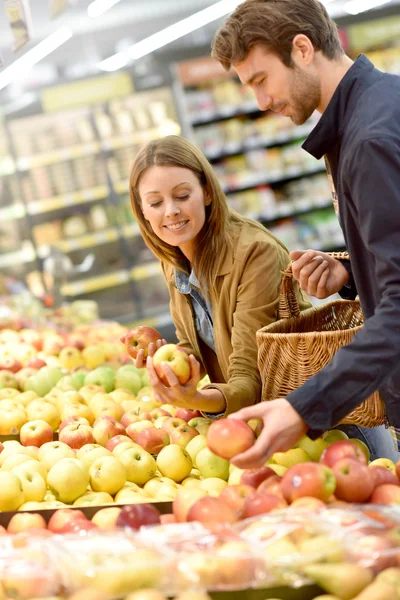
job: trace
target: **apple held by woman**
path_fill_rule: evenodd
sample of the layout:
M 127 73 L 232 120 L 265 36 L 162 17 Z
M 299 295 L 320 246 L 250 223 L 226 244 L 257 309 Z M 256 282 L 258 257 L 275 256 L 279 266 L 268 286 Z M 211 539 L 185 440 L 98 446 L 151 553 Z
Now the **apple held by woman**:
M 125 335 L 121 336 L 120 341 L 126 345 L 127 353 L 134 359 L 136 360 L 139 350 L 144 350 L 144 358 L 147 358 L 149 344 L 156 344 L 158 340 L 162 340 L 162 337 L 156 329 L 148 326 L 137 326 L 127 332 Z
M 165 386 L 169 387 L 170 383 L 163 367 L 164 363 L 168 365 L 177 378 L 180 384 L 183 385 L 188 382 L 191 376 L 191 366 L 189 357 L 186 351 L 177 345 L 173 344 L 166 344 L 157 349 L 153 357 L 153 366 L 159 378 Z

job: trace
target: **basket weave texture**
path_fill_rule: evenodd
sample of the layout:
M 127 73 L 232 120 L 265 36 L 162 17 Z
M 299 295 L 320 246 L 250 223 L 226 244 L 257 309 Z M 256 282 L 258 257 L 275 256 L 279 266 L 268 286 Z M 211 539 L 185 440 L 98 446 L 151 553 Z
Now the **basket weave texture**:
M 267 401 L 286 396 L 305 382 L 329 363 L 339 348 L 351 342 L 354 336 L 364 324 L 364 317 L 359 301 L 337 300 L 300 312 L 293 284 L 292 270 L 290 265 L 283 273 L 279 302 L 279 320 L 259 330 L 256 335 L 258 348 L 258 365 L 262 381 L 262 400 Z M 375 427 L 385 423 L 385 406 L 377 391 L 376 392 L 342 420 L 342 424 L 354 424 L 366 427 Z M 347 253 L 330 253 L 334 258 L 343 259 L 349 258 Z M 340 394 L 340 387 L 336 393 Z

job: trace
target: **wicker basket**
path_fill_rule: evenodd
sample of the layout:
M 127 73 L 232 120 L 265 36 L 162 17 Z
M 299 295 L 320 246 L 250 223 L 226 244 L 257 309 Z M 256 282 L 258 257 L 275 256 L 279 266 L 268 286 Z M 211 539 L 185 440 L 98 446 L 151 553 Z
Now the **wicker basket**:
M 350 343 L 355 335 L 361 328 L 364 322 L 364 318 L 361 307 L 358 301 L 339 300 L 306 310 L 301 313 L 293 286 L 292 270 L 290 265 L 283 273 L 279 302 L 279 316 L 280 320 L 257 331 L 258 357 L 258 364 L 263 385 L 262 400 L 266 401 L 286 396 L 327 365 L 340 347 Z M 377 391 L 344 419 L 342 423 L 359 425 L 365 427 L 375 427 L 385 423 L 385 407 Z M 345 253 L 332 254 L 336 258 L 347 258 Z

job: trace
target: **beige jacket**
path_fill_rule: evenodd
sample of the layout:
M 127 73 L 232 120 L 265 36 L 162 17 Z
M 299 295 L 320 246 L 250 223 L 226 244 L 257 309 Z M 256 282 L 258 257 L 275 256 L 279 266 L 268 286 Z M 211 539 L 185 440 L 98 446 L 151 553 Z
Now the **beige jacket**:
M 261 380 L 257 365 L 256 331 L 261 328 L 277 320 L 277 310 L 279 290 L 282 277 L 281 272 L 291 262 L 286 248 L 269 231 L 260 229 L 250 224 L 242 223 L 235 226 L 232 250 L 228 250 L 218 274 L 218 300 L 212 303 L 212 315 L 216 354 L 197 336 L 191 303 L 189 299 L 175 288 L 175 274 L 172 266 L 164 263 L 163 268 L 171 299 L 170 308 L 172 317 L 176 328 L 176 335 L 180 345 L 188 349 L 197 357 L 210 377 L 212 384 L 223 393 L 226 403 L 226 415 L 259 401 L 261 397 Z M 300 309 L 304 310 L 310 306 L 306 297 L 297 287 Z

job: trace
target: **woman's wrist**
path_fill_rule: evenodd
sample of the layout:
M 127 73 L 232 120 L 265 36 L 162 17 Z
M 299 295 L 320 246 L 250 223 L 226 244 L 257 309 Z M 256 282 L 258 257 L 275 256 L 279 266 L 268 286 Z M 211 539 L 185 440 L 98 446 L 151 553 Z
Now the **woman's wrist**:
M 223 394 L 218 388 L 209 388 L 202 389 L 197 391 L 194 397 L 194 401 L 193 403 L 196 409 L 206 413 L 224 413 L 226 409 L 226 402 Z

